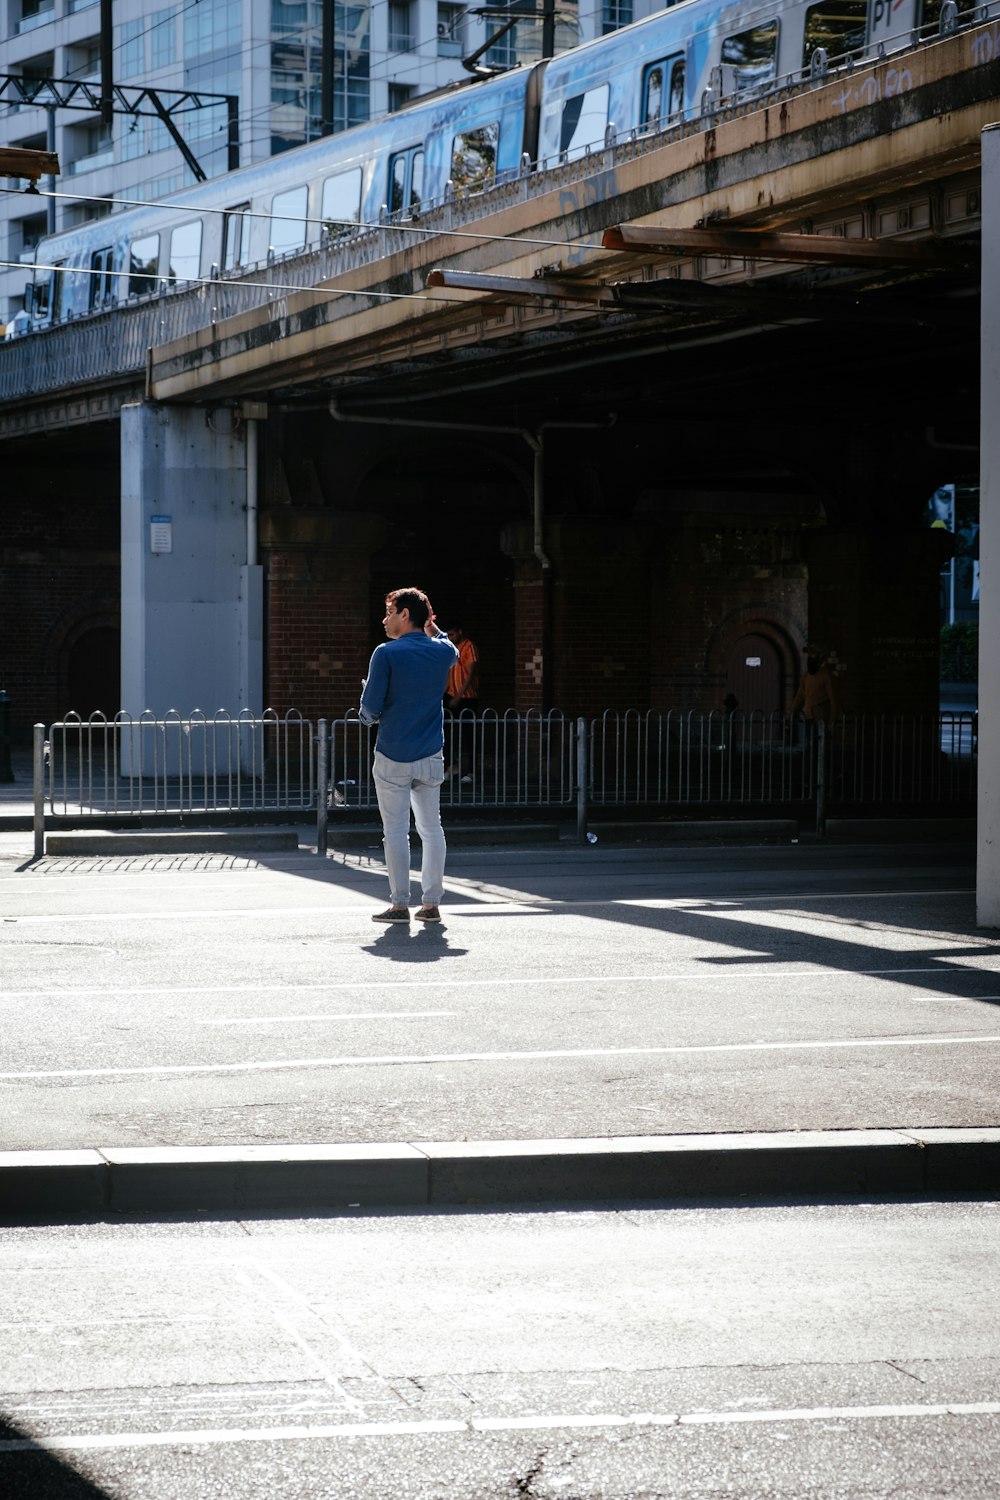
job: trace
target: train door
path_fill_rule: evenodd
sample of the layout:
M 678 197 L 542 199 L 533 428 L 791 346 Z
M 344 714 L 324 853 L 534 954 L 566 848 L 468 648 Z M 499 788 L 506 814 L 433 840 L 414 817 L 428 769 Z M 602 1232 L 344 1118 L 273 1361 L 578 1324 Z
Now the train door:
M 685 61 L 682 53 L 646 66 L 643 77 L 641 125 L 647 129 L 661 129 L 671 121 L 682 119 L 685 101 Z
M 37 279 L 33 283 L 30 300 L 30 309 L 34 322 L 39 326 L 45 326 L 59 320 L 61 316 L 62 269 L 63 261 L 54 262 L 51 270 L 36 274 Z M 28 299 L 24 304 L 28 309 Z
M 90 275 L 88 293 L 88 304 L 90 309 L 100 308 L 114 299 L 114 280 L 112 271 L 113 247 L 108 246 L 90 254 Z
M 422 146 L 415 146 L 396 153 L 389 157 L 387 208 L 389 215 L 410 217 L 423 200 L 423 180 L 424 154 Z
M 738 711 L 745 714 L 760 712 L 766 715 L 777 714 L 782 711 L 782 666 L 778 650 L 772 640 L 761 634 L 749 633 L 737 639 L 729 654 L 726 673 L 726 692 L 736 698 Z
M 250 237 L 252 223 L 249 200 L 225 210 L 223 218 L 222 251 L 222 272 L 230 272 L 249 263 L 251 258 Z

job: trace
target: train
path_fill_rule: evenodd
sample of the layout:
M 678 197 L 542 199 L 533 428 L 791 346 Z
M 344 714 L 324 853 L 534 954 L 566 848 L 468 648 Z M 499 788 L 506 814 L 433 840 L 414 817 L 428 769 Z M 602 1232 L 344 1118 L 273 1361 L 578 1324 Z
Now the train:
M 238 276 L 367 225 L 415 221 L 429 206 L 597 152 L 622 139 L 665 131 L 787 84 L 828 78 L 831 72 L 908 45 L 913 38 L 948 31 L 973 13 L 969 0 L 681 0 L 668 8 L 559 55 L 417 99 L 399 111 L 177 192 L 151 205 L 124 207 L 113 214 L 40 239 L 25 300 L 27 332 L 198 280 Z

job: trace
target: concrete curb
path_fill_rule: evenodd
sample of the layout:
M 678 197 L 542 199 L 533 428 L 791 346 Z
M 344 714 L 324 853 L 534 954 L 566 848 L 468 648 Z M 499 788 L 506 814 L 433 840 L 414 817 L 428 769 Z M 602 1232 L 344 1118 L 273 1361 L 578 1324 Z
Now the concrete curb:
M 856 1130 L 522 1141 L 283 1146 L 93 1149 L 52 1151 L 0 1152 L 0 1222 L 10 1225 L 182 1216 L 317 1212 L 621 1199 L 901 1196 L 1000 1195 L 1000 1129 L 933 1129 L 920 1131 Z
M 271 830 L 260 828 L 246 828 L 238 830 L 132 831 L 99 831 L 45 832 L 45 851 L 47 855 L 148 854 L 267 852 L 294 850 L 299 847 L 298 833 L 293 830 Z

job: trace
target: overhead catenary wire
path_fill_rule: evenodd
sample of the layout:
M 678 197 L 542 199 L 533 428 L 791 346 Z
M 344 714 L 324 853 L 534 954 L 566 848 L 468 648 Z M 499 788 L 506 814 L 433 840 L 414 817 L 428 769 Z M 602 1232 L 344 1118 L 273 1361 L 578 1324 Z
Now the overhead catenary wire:
M 98 203 L 116 206 L 161 209 L 176 208 L 177 213 L 228 215 L 261 219 L 278 223 L 293 223 L 321 229 L 333 225 L 349 230 L 384 231 L 421 236 L 425 238 L 442 237 L 556 249 L 570 249 L 597 252 L 602 250 L 602 246 L 585 239 L 554 239 L 516 235 L 489 234 L 475 231 L 404 223 L 350 220 L 327 217 L 317 219 L 293 215 L 277 215 L 260 210 L 242 209 L 235 205 L 222 208 L 206 205 L 174 205 L 165 201 L 64 193 L 50 190 L 37 189 L 27 194 L 33 197 L 64 199 L 74 202 Z M 15 188 L 0 188 L 0 193 L 25 195 L 27 190 Z M 65 229 L 60 234 L 74 232 Z M 297 247 L 304 252 L 308 247 Z
M 409 293 L 380 291 L 366 288 L 349 288 L 330 283 L 300 284 L 264 281 L 248 278 L 200 277 L 176 277 L 157 272 L 140 272 L 125 268 L 119 270 L 97 267 L 73 267 L 55 263 L 38 265 L 33 268 L 46 272 L 59 272 L 63 275 L 150 281 L 172 291 L 198 287 L 267 290 L 282 294 L 295 293 L 309 293 L 318 297 L 343 296 L 389 301 L 406 300 L 424 302 L 435 302 L 454 307 L 457 299 L 426 291 Z M 0 259 L 0 270 L 26 270 L 23 263 Z M 97 304 L 90 312 L 112 310 Z M 118 302 L 113 305 L 120 308 L 125 304 Z

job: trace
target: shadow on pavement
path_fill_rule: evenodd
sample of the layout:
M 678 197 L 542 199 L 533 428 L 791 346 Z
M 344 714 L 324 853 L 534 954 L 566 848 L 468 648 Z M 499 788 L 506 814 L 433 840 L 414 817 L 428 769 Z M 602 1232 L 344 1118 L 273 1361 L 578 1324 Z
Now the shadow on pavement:
M 66 1463 L 34 1442 L 29 1436 L 0 1413 L 0 1494 L 4 1500 L 112 1500 L 109 1492 L 86 1478 Z
M 416 931 L 412 923 L 409 928 L 401 924 L 385 928 L 373 942 L 361 945 L 361 950 L 381 958 L 408 963 L 426 963 L 448 958 L 457 958 L 467 956 L 470 949 L 456 947 L 449 942 L 444 925 L 416 924 Z

